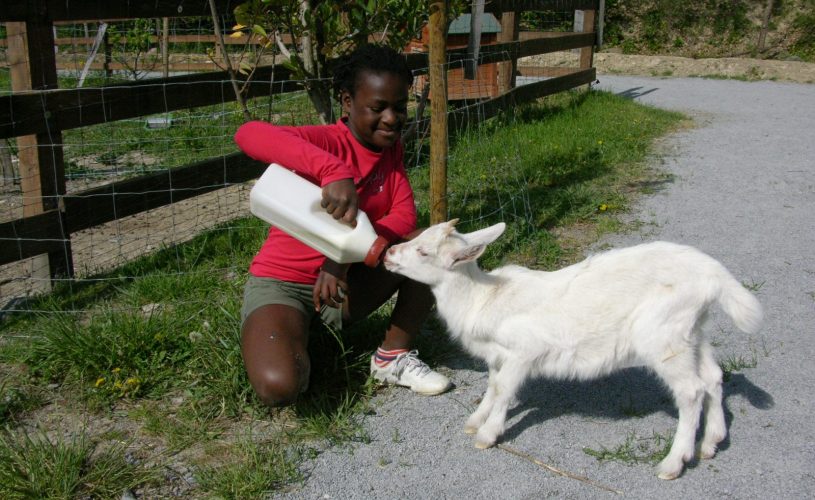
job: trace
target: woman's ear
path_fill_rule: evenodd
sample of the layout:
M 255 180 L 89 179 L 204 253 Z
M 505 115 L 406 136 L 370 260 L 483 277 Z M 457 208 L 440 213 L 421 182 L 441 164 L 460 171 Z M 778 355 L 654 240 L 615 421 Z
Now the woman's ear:
M 340 91 L 340 101 L 343 112 L 347 114 L 350 110 L 351 106 L 352 97 L 350 92 L 346 90 Z

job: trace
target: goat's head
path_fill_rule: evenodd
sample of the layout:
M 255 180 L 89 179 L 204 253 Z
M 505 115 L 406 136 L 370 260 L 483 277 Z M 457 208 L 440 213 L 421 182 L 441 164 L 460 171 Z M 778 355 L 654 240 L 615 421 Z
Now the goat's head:
M 458 219 L 432 226 L 412 240 L 393 246 L 386 252 L 384 260 L 385 267 L 390 271 L 401 274 L 416 281 L 431 285 L 441 282 L 447 272 L 462 264 L 475 261 L 484 251 L 487 245 L 495 240 L 502 234 L 506 227 L 503 222 L 471 233 L 461 234 L 454 230 Z

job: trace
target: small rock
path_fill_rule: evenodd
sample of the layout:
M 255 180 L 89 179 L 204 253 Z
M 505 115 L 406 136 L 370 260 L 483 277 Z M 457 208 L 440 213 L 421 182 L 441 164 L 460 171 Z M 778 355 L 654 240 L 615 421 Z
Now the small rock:
M 158 303 L 149 303 L 151 304 L 146 304 L 143 306 L 141 308 L 142 313 L 146 315 L 152 314 L 154 312 L 158 310 L 162 307 L 162 305 Z

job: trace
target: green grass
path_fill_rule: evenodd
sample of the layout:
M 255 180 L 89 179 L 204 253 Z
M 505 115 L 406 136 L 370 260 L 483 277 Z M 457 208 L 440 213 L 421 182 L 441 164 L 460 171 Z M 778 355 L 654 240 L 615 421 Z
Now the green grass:
M 755 282 L 756 281 L 753 281 L 749 282 L 742 282 L 742 285 L 747 289 L 754 293 L 758 292 L 764 285 L 767 281 Z
M 199 467 L 196 478 L 201 488 L 216 498 L 231 499 L 262 498 L 267 497 L 282 487 L 303 479 L 298 466 L 306 456 L 314 456 L 309 450 L 290 446 L 282 442 L 259 440 L 248 434 L 239 441 L 240 452 L 235 454 L 227 464 L 205 465 Z
M 733 373 L 757 367 L 758 359 L 756 354 L 754 351 L 751 356 L 747 357 L 743 355 L 730 355 L 719 361 L 720 366 L 723 372 L 723 381 L 727 382 L 731 380 Z
M 60 440 L 50 438 L 42 433 L 30 433 L 26 431 L 9 432 L 0 430 L 0 496 L 7 499 L 20 499 L 107 498 L 120 497 L 123 491 L 155 480 L 158 474 L 150 467 L 135 465 L 129 462 L 126 455 L 126 444 L 103 445 L 93 442 L 84 434 Z
M 633 433 L 628 434 L 624 442 L 614 447 L 610 448 L 602 447 L 598 450 L 586 447 L 583 450 L 586 454 L 594 457 L 599 461 L 615 461 L 630 465 L 641 463 L 655 464 L 662 460 L 669 452 L 672 438 L 669 436 L 664 436 L 655 432 L 650 438 L 639 438 Z
M 449 215 L 461 219 L 460 227 L 465 231 L 502 221 L 509 225 L 504 237 L 489 247 L 481 261 L 489 268 L 503 261 L 514 261 L 541 268 L 550 268 L 570 258 L 549 230 L 559 227 L 589 222 L 613 231 L 620 227 L 602 225 L 627 208 L 629 195 L 640 186 L 645 187 L 648 174 L 643 162 L 651 149 L 653 139 L 676 127 L 681 118 L 679 114 L 638 105 L 607 93 L 593 92 L 589 94 L 565 93 L 549 99 L 548 104 L 524 107 L 490 122 L 479 129 L 467 132 L 455 140 L 448 169 Z M 429 209 L 429 173 L 427 169 L 415 169 L 410 173 L 423 223 L 427 224 Z
M 266 235 L 266 226 L 253 217 L 224 224 L 188 242 L 139 259 L 104 275 L 58 286 L 52 294 L 28 303 L 34 313 L 14 316 L 3 321 L 0 351 L 0 393 L 5 394 L 0 421 L 8 426 L 8 451 L 28 442 L 22 424 L 49 402 L 48 412 L 115 420 L 121 434 L 115 440 L 138 441 L 148 455 L 151 463 L 171 468 L 183 463 L 199 479 L 194 495 L 234 498 L 259 496 L 301 479 L 299 464 L 314 453 L 315 446 L 369 441 L 362 424 L 378 387 L 368 379 L 368 360 L 387 326 L 391 304 L 346 331 L 314 330 L 309 347 L 312 360 L 311 387 L 292 408 L 269 411 L 255 398 L 244 372 L 239 343 L 239 313 L 247 266 Z M 492 120 L 452 139 L 449 170 L 449 211 L 464 231 L 505 220 L 509 229 L 481 260 L 486 268 L 514 261 L 540 268 L 553 268 L 579 258 L 583 246 L 603 233 L 624 229 L 617 216 L 625 211 L 633 197 L 665 181 L 646 167 L 646 157 L 653 152 L 653 140 L 679 126 L 681 115 L 654 109 L 605 93 L 559 95 Z M 50 475 L 74 485 L 75 463 L 87 463 L 88 441 L 100 445 L 115 438 L 96 434 L 85 437 L 84 445 L 30 440 L 28 447 L 62 456 L 77 447 L 79 456 Z M 416 345 L 431 365 L 459 352 L 446 339 L 443 326 L 434 318 Z M 422 222 L 428 223 L 428 167 L 409 169 Z M 160 497 L 162 489 L 123 465 L 121 472 Z M 13 491 L 21 479 L 12 472 L 0 477 L 0 491 Z M 271 423 L 277 431 L 246 436 L 236 430 Z M 42 463 L 33 452 L 14 458 L 21 463 Z M 66 488 L 83 493 L 85 482 Z M 157 133 L 171 141 L 171 128 Z M 50 421 L 59 433 L 59 419 Z

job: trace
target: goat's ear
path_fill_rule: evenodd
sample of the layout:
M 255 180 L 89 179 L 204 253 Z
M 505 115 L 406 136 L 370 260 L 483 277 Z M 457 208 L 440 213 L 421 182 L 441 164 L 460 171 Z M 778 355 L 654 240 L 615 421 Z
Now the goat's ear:
M 506 223 L 501 222 L 492 226 L 473 232 L 463 235 L 464 238 L 470 246 L 480 245 L 485 246 L 488 244 L 493 242 L 500 237 L 506 228 Z
M 475 261 L 482 255 L 486 248 L 486 244 L 481 244 L 479 245 L 469 245 L 456 251 L 451 253 L 447 265 L 448 268 L 452 268 L 460 264 L 462 264 Z
M 447 267 L 451 268 L 457 265 L 477 260 L 484 252 L 488 244 L 496 240 L 504 231 L 507 226 L 502 222 L 497 224 L 462 236 L 468 245 L 452 253 Z

